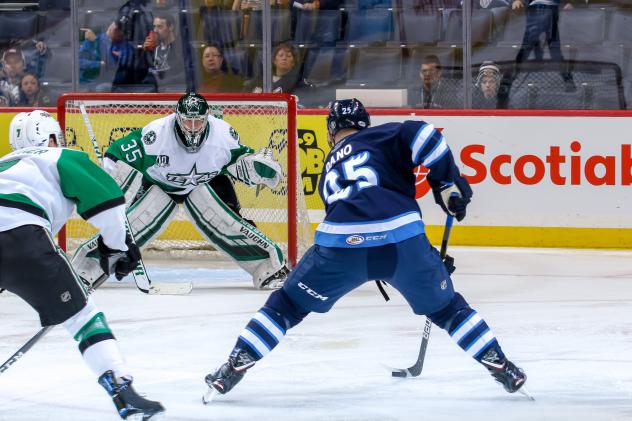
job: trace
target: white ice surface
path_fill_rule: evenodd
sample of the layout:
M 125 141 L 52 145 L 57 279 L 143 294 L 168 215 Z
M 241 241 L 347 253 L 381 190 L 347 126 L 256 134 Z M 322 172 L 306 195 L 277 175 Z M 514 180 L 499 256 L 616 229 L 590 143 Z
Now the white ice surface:
M 508 356 L 528 373 L 527 387 L 536 399 L 534 403 L 517 394 L 509 395 L 481 367 L 458 348 L 443 331 L 433 328 L 424 370 L 420 378 L 393 379 L 380 363 L 407 368 L 416 358 L 423 320 L 413 315 L 402 298 L 389 288 L 392 300 L 386 304 L 373 284 L 368 284 L 344 298 L 327 315 L 313 314 L 288 334 L 278 347 L 255 366 L 232 392 L 207 406 L 200 404 L 205 388 L 203 379 L 210 369 L 223 362 L 248 318 L 265 302 L 268 292 L 254 291 L 246 273 L 227 263 L 224 268 L 196 267 L 200 263 L 180 262 L 176 264 L 150 262 L 147 267 L 155 282 L 194 281 L 194 291 L 188 296 L 146 296 L 130 286 L 111 281 L 94 295 L 107 317 L 133 371 L 136 388 L 164 404 L 168 420 L 522 420 L 632 420 L 632 252 L 539 250 L 483 248 L 452 248 L 458 269 L 454 277 L 455 286 L 489 323 Z M 0 420 L 117 420 L 113 405 L 81 359 L 74 343 L 59 326 L 0 377 Z M 13 294 L 0 293 L 0 360 L 4 361 L 39 329 L 35 313 Z

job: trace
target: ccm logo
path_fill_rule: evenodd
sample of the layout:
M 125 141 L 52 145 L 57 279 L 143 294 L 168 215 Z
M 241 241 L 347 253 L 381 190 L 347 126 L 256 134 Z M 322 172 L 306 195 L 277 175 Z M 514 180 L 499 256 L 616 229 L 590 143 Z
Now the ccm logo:
M 301 282 L 298 282 L 298 287 L 305 291 L 308 294 L 313 297 L 322 301 L 327 301 L 328 297 L 323 296 L 310 288 Z

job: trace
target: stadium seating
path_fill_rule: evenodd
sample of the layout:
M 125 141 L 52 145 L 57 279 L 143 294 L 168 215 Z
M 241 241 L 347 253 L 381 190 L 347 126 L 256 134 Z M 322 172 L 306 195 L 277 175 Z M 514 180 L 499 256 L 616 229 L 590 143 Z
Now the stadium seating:
M 272 24 L 271 29 L 272 35 L 271 33 L 272 44 L 275 45 L 282 42 L 291 40 L 291 14 L 289 10 L 283 9 L 273 9 L 271 12 L 271 18 Z M 244 38 L 244 42 L 248 44 L 260 45 L 262 42 L 263 31 L 262 22 L 262 11 L 250 11 L 249 21 L 246 35 Z
M 560 39 L 563 44 L 578 45 L 599 45 L 604 41 L 606 30 L 606 13 L 604 9 L 587 8 L 585 9 L 563 10 L 560 11 L 559 25 Z
M 349 87 L 394 87 L 398 85 L 401 77 L 402 55 L 402 49 L 398 47 L 393 48 L 387 47 L 366 47 L 359 48 L 349 69 L 349 73 L 346 85 Z
M 364 44 L 379 43 L 383 44 L 392 39 L 393 28 L 392 15 L 391 11 L 384 9 L 372 9 L 368 10 L 353 10 L 348 13 L 347 29 L 345 40 L 348 44 Z
M 521 45 L 522 43 L 526 26 L 526 18 L 524 13 L 519 13 L 509 12 L 506 17 L 504 21 L 503 20 L 502 29 L 500 24 L 498 25 L 499 33 L 499 38 L 497 42 L 500 45 Z M 498 14 L 492 15 L 496 17 L 496 22 L 500 22 Z
M 67 29 L 71 26 L 70 11 L 50 10 L 45 14 L 39 17 L 39 35 L 46 43 L 50 47 L 69 46 L 71 43 L 71 32 Z
M 58 10 L 70 10 L 70 6 L 71 2 L 70 0 L 39 0 L 39 11 Z
M 38 23 L 38 16 L 37 12 L 23 11 L 3 11 L 0 15 L 0 41 L 3 41 L 19 39 L 24 40 L 34 38 L 37 31 Z
M 218 44 L 223 47 L 233 45 L 239 40 L 241 33 L 242 13 L 238 11 L 213 9 L 209 8 L 203 8 L 201 14 L 203 25 L 203 40 L 209 42 L 213 42 Z
M 615 13 L 611 13 L 610 22 L 608 26 L 608 40 L 612 43 L 622 44 L 628 47 L 632 47 L 632 11 L 618 11 Z
M 489 43 L 492 39 L 493 20 L 491 11 L 482 9 L 477 9 L 472 11 L 472 22 L 471 29 L 473 45 Z M 454 9 L 449 11 L 447 18 L 446 31 L 443 40 L 444 43 L 453 44 L 462 44 L 463 40 L 463 23 L 462 10 L 458 9 Z
M 341 15 L 341 10 L 321 10 L 315 13 L 311 11 L 299 11 L 297 14 L 297 23 L 294 38 L 295 44 L 310 46 L 334 46 L 339 39 L 340 35 Z
M 42 78 L 49 82 L 64 83 L 72 83 L 72 73 L 71 68 L 73 61 L 73 51 L 69 48 L 58 48 L 54 49 L 50 49 L 50 54 L 45 66 L 45 72 Z
M 320 87 L 340 83 L 346 78 L 349 61 L 349 50 L 345 48 L 328 47 L 316 48 L 308 50 L 305 56 L 304 64 L 303 79 L 306 84 L 315 87 Z
M 413 46 L 420 44 L 436 44 L 441 38 L 442 18 L 442 14 L 438 13 L 434 14 L 419 14 L 412 10 L 398 10 L 395 15 L 395 20 L 394 37 L 400 45 Z

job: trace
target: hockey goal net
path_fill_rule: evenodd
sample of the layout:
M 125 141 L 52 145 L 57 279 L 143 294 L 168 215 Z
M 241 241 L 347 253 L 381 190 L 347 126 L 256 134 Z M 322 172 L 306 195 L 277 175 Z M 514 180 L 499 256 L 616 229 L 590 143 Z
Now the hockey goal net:
M 242 216 L 255 222 L 256 226 L 283 249 L 292 265 L 311 243 L 311 234 L 298 161 L 298 143 L 296 137 L 296 98 L 286 94 L 203 94 L 209 103 L 212 115 L 226 121 L 239 133 L 242 144 L 257 150 L 264 147 L 270 148 L 283 169 L 285 176 L 274 190 L 264 187 L 248 187 L 239 182 L 233 183 L 242 208 Z M 102 155 L 111 143 L 156 119 L 174 112 L 180 94 L 84 94 L 65 94 L 58 99 L 58 119 L 65 133 L 67 146 L 85 151 L 97 162 L 97 158 L 81 110 L 85 109 Z M 162 254 L 166 253 L 175 257 L 190 257 L 203 256 L 213 251 L 181 208 L 176 217 L 159 237 L 146 247 L 145 252 Z M 70 253 L 85 240 L 97 232 L 92 226 L 76 215 L 68 223 L 60 239 Z

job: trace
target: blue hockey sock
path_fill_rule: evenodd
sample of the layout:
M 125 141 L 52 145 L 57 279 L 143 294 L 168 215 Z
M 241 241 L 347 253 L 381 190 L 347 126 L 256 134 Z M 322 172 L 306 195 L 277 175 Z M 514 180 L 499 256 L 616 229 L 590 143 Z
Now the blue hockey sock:
M 468 354 L 480 362 L 482 357 L 486 351 L 493 347 L 496 351 L 499 357 L 504 358 L 504 355 L 493 333 L 487 324 L 459 293 L 455 293 L 454 297 L 448 305 L 439 311 L 427 316 L 432 320 L 432 322 L 448 332 L 454 341 Z
M 496 339 L 493 333 L 487 324 L 474 309 L 468 308 L 469 309 L 459 311 L 455 316 L 448 332 L 454 341 L 468 354 L 480 362 L 481 358 L 490 347 L 495 347 L 500 357 L 504 357 Z
M 256 313 L 241 333 L 234 348 L 233 353 L 239 350 L 245 350 L 256 361 L 261 359 L 277 345 L 286 333 L 286 329 L 283 327 L 284 323 L 281 315 L 265 307 L 263 307 Z

